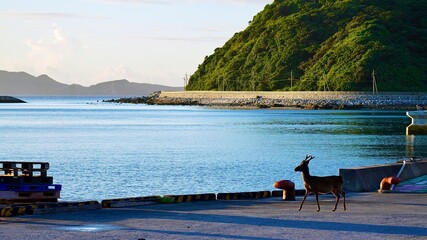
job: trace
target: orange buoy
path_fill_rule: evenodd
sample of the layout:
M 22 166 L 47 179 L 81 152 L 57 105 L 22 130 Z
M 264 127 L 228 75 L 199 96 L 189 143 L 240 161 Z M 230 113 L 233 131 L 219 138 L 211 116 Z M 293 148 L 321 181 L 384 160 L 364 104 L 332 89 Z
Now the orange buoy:
M 295 199 L 295 185 L 292 181 L 288 180 L 279 180 L 281 181 L 277 181 L 274 183 L 274 187 L 283 190 L 283 200 L 290 201 L 294 201 Z
M 399 178 L 394 176 L 389 176 L 391 177 L 387 177 L 383 178 L 380 184 L 380 190 L 389 190 L 391 189 L 391 185 L 400 183 L 400 179 Z
M 288 180 L 279 180 L 281 181 L 277 181 L 274 183 L 274 187 L 279 189 L 286 190 L 290 190 L 295 188 L 295 184 L 292 181 Z

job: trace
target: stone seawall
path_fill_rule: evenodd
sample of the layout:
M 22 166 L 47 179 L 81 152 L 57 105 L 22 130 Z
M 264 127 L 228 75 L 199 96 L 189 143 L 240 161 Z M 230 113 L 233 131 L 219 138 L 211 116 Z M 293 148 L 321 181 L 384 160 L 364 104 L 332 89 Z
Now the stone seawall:
M 231 107 L 257 107 L 261 108 L 280 107 L 293 107 L 309 109 L 402 109 L 409 110 L 416 109 L 417 106 L 427 106 L 427 93 L 383 93 L 375 94 L 364 92 L 317 92 L 313 91 L 299 92 L 244 92 L 222 91 L 186 91 L 184 92 L 161 92 L 153 95 L 149 103 L 171 105 L 197 105 L 208 106 Z

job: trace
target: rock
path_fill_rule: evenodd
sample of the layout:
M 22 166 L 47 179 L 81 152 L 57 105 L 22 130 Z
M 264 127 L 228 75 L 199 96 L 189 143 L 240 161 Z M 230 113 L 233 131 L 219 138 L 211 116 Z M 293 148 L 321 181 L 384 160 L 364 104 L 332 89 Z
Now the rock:
M 26 103 L 26 102 L 20 99 L 14 97 L 8 96 L 0 96 L 0 103 Z

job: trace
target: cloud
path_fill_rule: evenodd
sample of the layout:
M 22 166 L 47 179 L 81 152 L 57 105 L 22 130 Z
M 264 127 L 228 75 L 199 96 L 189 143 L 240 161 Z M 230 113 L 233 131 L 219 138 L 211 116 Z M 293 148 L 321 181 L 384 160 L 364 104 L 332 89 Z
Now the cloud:
M 240 3 L 246 3 L 255 4 L 259 4 L 260 0 L 203 0 L 206 2 L 217 2 L 233 4 Z M 272 2 L 273 0 L 269 1 L 265 1 L 268 2 Z
M 172 86 L 182 86 L 182 78 L 176 76 L 182 73 L 181 71 L 176 71 L 171 69 L 159 68 L 138 68 L 137 70 L 125 64 L 121 64 L 107 67 L 105 66 L 96 68 L 93 74 L 88 78 L 92 84 L 108 81 L 125 79 L 131 82 L 135 82 L 157 84 Z
M 27 55 L 27 60 L 33 67 L 37 72 L 42 73 L 46 73 L 48 74 L 53 72 L 58 73 L 58 69 L 62 69 L 64 65 L 68 58 L 77 52 L 86 48 L 81 42 L 77 40 L 72 38 L 65 33 L 61 27 L 54 25 L 52 31 L 52 35 L 48 40 L 44 39 L 35 40 L 31 39 L 27 40 L 27 46 L 29 47 L 29 51 Z
M 31 39 L 27 41 L 27 45 L 30 49 L 30 50 L 27 56 L 30 62 L 34 63 L 37 69 L 41 71 L 41 72 L 45 72 L 47 68 L 56 65 L 61 62 L 66 51 L 63 52 L 65 44 L 64 45 L 65 40 L 58 31 L 58 29 L 55 29 L 53 34 L 54 38 L 52 41 L 39 40 L 35 41 Z
M 158 4 L 162 5 L 169 4 L 192 3 L 204 3 L 208 2 L 213 3 L 237 4 L 245 3 L 254 4 L 258 4 L 260 0 L 173 0 L 175 1 L 169 0 L 158 1 L 152 0 L 99 0 L 99 1 L 116 3 L 131 4 Z M 273 0 L 269 1 L 265 1 L 270 2 Z
M 77 14 L 72 13 L 54 12 L 9 12 L 7 13 L 0 13 L 0 16 L 5 17 L 16 18 L 32 20 L 49 20 L 53 19 L 64 18 L 95 19 L 100 19 L 100 17 L 96 17 L 87 15 Z
M 95 74 L 89 78 L 93 81 L 90 82 L 94 82 L 98 83 L 107 81 L 124 79 L 128 80 L 132 82 L 140 82 L 140 81 L 152 77 L 146 76 L 145 76 L 135 71 L 129 67 L 122 64 L 112 67 L 101 67 L 97 68 Z
M 171 4 L 175 3 L 175 1 L 165 1 L 147 0 L 101 0 L 99 1 L 106 2 L 115 3 L 132 4 L 154 4 L 158 5 Z
M 228 38 L 224 37 L 170 37 L 150 36 L 142 36 L 134 35 L 136 36 L 132 36 L 131 38 L 148 40 L 163 41 L 183 42 L 215 42 L 225 40 Z

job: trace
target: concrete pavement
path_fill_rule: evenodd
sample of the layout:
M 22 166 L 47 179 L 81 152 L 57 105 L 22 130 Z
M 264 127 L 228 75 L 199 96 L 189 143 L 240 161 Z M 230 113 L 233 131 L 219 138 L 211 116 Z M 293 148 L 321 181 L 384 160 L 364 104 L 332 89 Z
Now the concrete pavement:
M 256 239 L 264 240 L 269 239 L 427 239 L 427 194 L 377 193 L 349 193 L 347 197 L 347 211 L 343 211 L 341 200 L 336 212 L 331 212 L 336 198 L 330 195 L 320 195 L 321 212 L 316 212 L 316 204 L 314 199 L 311 195 L 304 204 L 302 211 L 297 211 L 302 197 L 297 197 L 297 201 L 289 202 L 277 197 L 249 200 L 224 200 L 175 204 L 161 204 L 136 207 L 109 209 L 42 215 L 32 215 L 7 218 L 0 218 L 0 235 L 5 236 L 9 239 L 149 239 Z

